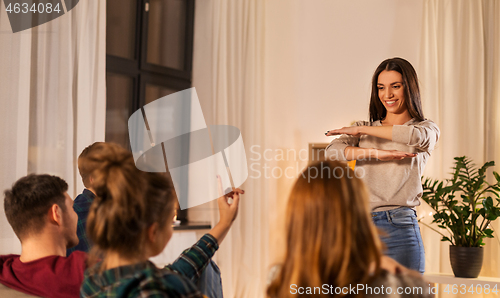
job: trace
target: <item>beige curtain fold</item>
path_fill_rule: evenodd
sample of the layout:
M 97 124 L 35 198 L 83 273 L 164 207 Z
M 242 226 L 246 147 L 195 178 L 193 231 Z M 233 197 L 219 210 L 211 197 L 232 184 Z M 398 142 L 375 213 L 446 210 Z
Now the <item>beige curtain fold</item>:
M 264 6 L 264 0 L 205 0 L 196 2 L 194 59 L 193 64 L 193 85 L 196 89 L 208 124 L 228 124 L 238 127 L 241 131 L 248 161 L 251 155 L 250 148 L 254 145 L 264 146 L 265 141 L 263 100 Z M 249 177 L 242 187 L 246 192 L 242 199 L 238 217 L 216 255 L 216 259 L 222 272 L 223 288 L 225 297 L 251 298 L 263 297 L 269 249 L 268 244 L 268 198 L 265 191 L 267 182 L 264 178 L 256 179 Z
M 30 89 L 25 83 L 31 72 L 31 31 L 20 34 L 12 34 L 8 17 L 4 6 L 0 4 L 0 103 L 2 107 L 0 111 L 0 170 L 0 191 L 2 191 L 2 200 L 0 206 L 0 254 L 19 253 L 21 248 L 20 243 L 6 219 L 3 207 L 3 190 L 9 187 L 19 177 L 26 175 L 28 166 L 28 148 L 29 126 L 25 124 L 29 118 Z
M 441 179 L 450 177 L 450 169 L 453 165 L 455 156 L 467 155 L 473 159 L 478 166 L 487 161 L 495 159 L 496 165 L 495 170 L 500 171 L 500 17 L 500 2 L 495 0 L 424 0 L 421 60 L 419 72 L 422 87 L 422 99 L 426 117 L 435 121 L 441 129 L 441 136 L 438 147 L 433 153 L 424 175 Z M 438 241 L 441 237 L 426 227 L 422 227 L 422 234 L 426 251 L 426 272 L 452 272 L 449 262 L 449 244 Z M 485 261 L 480 275 L 498 277 L 500 272 L 499 258 L 500 254 L 499 242 L 495 239 L 491 240 L 487 239 L 485 250 Z M 429 215 L 430 207 L 422 206 L 419 211 L 420 215 L 427 216 L 423 220 L 427 222 L 433 221 Z M 498 221 L 493 225 L 499 233 L 500 226 Z
M 76 159 L 82 149 L 95 141 L 104 140 L 105 124 L 105 24 L 106 8 L 105 1 L 80 1 L 76 7 L 59 18 L 34 28 L 16 33 L 12 33 L 4 5 L 0 5 L 0 103 L 2 107 L 0 111 L 1 126 L 0 139 L 0 191 L 7 189 L 19 178 L 29 173 L 47 173 L 60 176 L 69 183 L 68 193 L 73 197 L 84 189 L 76 167 Z M 0 254 L 13 253 L 20 253 L 20 245 L 5 217 L 2 204 L 0 215 Z

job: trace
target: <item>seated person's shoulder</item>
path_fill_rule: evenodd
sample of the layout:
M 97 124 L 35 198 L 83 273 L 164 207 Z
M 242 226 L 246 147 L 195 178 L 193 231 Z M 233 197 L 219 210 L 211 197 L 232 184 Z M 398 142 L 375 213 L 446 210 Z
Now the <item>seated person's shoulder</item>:
M 87 253 L 85 252 L 79 251 L 75 251 L 70 255 L 66 258 L 70 259 L 75 262 L 82 262 L 86 261 L 87 257 Z
M 0 283 L 0 297 L 19 298 L 25 298 L 36 297 L 38 296 L 33 296 L 10 288 Z
M 54 274 L 65 274 L 76 275 L 83 279 L 83 274 L 87 266 L 86 264 L 87 256 L 86 252 L 76 251 L 67 257 L 57 257 L 47 258 L 44 262 L 37 265 L 46 267 L 51 268 Z
M 2 255 L 0 258 L 0 270 L 1 274 L 0 277 L 3 281 L 4 274 L 6 276 L 12 276 L 13 274 L 11 270 L 12 264 L 15 260 L 19 258 L 19 255 Z M 19 291 L 15 289 L 9 287 L 5 285 L 0 282 L 0 297 L 18 298 L 31 297 L 36 297 L 38 296 L 33 296 Z

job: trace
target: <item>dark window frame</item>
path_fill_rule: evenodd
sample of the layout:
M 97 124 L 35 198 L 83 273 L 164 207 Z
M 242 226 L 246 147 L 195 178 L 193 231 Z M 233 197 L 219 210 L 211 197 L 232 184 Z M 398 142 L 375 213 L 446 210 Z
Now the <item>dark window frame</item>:
M 194 22 L 195 0 L 182 0 L 186 2 L 185 46 L 184 61 L 184 70 L 175 69 L 146 62 L 147 56 L 149 11 L 146 11 L 146 7 L 149 6 L 149 0 L 136 0 L 137 5 L 136 9 L 135 44 L 133 60 L 112 55 L 106 54 L 106 73 L 124 75 L 133 79 L 133 90 L 132 101 L 128 104 L 129 112 L 129 117 L 137 110 L 145 105 L 146 85 L 151 84 L 179 90 L 179 91 L 192 87 L 192 81 L 193 50 L 194 36 Z M 187 210 L 178 210 L 177 217 L 183 224 L 187 222 Z
M 149 11 L 146 11 L 146 5 L 150 5 L 148 0 L 137 0 L 136 31 L 135 37 L 136 43 L 133 60 L 106 54 L 106 72 L 121 74 L 132 77 L 134 81 L 134 89 L 132 111 L 133 112 L 143 106 L 145 102 L 145 83 L 151 83 L 158 85 L 183 90 L 192 86 L 193 42 L 194 44 L 194 0 L 186 0 L 186 16 L 184 70 L 180 70 L 158 65 L 147 63 L 146 59 L 148 31 Z

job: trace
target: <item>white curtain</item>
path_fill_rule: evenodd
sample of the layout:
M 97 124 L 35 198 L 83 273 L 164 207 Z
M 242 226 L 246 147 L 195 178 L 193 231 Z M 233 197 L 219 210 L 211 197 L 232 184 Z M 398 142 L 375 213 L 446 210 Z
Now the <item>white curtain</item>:
M 204 0 L 196 2 L 193 74 L 193 85 L 197 90 L 207 122 L 211 124 L 228 124 L 238 127 L 241 131 L 245 145 L 247 159 L 250 159 L 250 148 L 254 145 L 264 146 L 265 141 L 263 101 L 264 0 Z M 223 288 L 225 297 L 252 298 L 264 296 L 264 289 L 268 266 L 268 198 L 266 194 L 266 182 L 264 178 L 254 179 L 249 177 L 242 187 L 246 192 L 242 199 L 238 217 L 227 237 L 222 244 L 216 256 L 222 273 Z
M 47 173 L 60 176 L 68 182 L 69 186 L 68 194 L 73 197 L 84 189 L 76 167 L 77 157 L 83 148 L 96 141 L 103 141 L 105 128 L 105 29 L 106 1 L 91 0 L 93 1 L 80 1 L 76 7 L 59 18 L 34 28 L 16 33 L 12 32 L 4 5 L 0 5 L 0 118 L 0 191 L 9 188 L 19 178 L 30 173 Z M 20 253 L 20 245 L 5 217 L 3 210 L 3 193 L 0 215 L 0 254 L 13 253 Z
M 500 171 L 500 7 L 500 1 L 494 0 L 424 0 L 424 11 L 421 62 L 419 69 L 420 80 L 422 84 L 422 99 L 426 117 L 435 121 L 441 129 L 440 141 L 427 166 L 425 176 L 442 179 L 450 177 L 450 169 L 453 165 L 453 157 L 466 155 L 473 159 L 478 166 L 493 159 L 497 165 L 494 170 Z M 426 227 L 422 227 L 422 234 L 426 251 L 426 272 L 451 272 L 448 243 L 439 243 L 440 236 Z M 496 239 L 486 239 L 485 258 L 481 275 L 498 277 L 500 273 L 500 247 Z M 431 207 L 422 206 L 419 214 L 426 215 L 425 222 L 433 220 L 428 215 Z M 500 224 L 498 220 L 493 226 L 500 232 Z M 498 239 L 500 234 L 495 234 Z

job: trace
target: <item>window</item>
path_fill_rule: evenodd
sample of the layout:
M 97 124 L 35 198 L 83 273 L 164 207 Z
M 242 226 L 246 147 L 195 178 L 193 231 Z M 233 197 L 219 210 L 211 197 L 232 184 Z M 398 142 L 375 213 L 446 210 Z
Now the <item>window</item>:
M 146 104 L 162 97 L 191 87 L 194 17 L 194 0 L 107 0 L 106 64 L 107 96 L 106 121 L 106 141 L 119 143 L 126 148 L 130 148 L 128 129 L 128 119 L 131 114 Z M 183 222 L 187 220 L 187 212 L 178 210 L 178 218 Z

